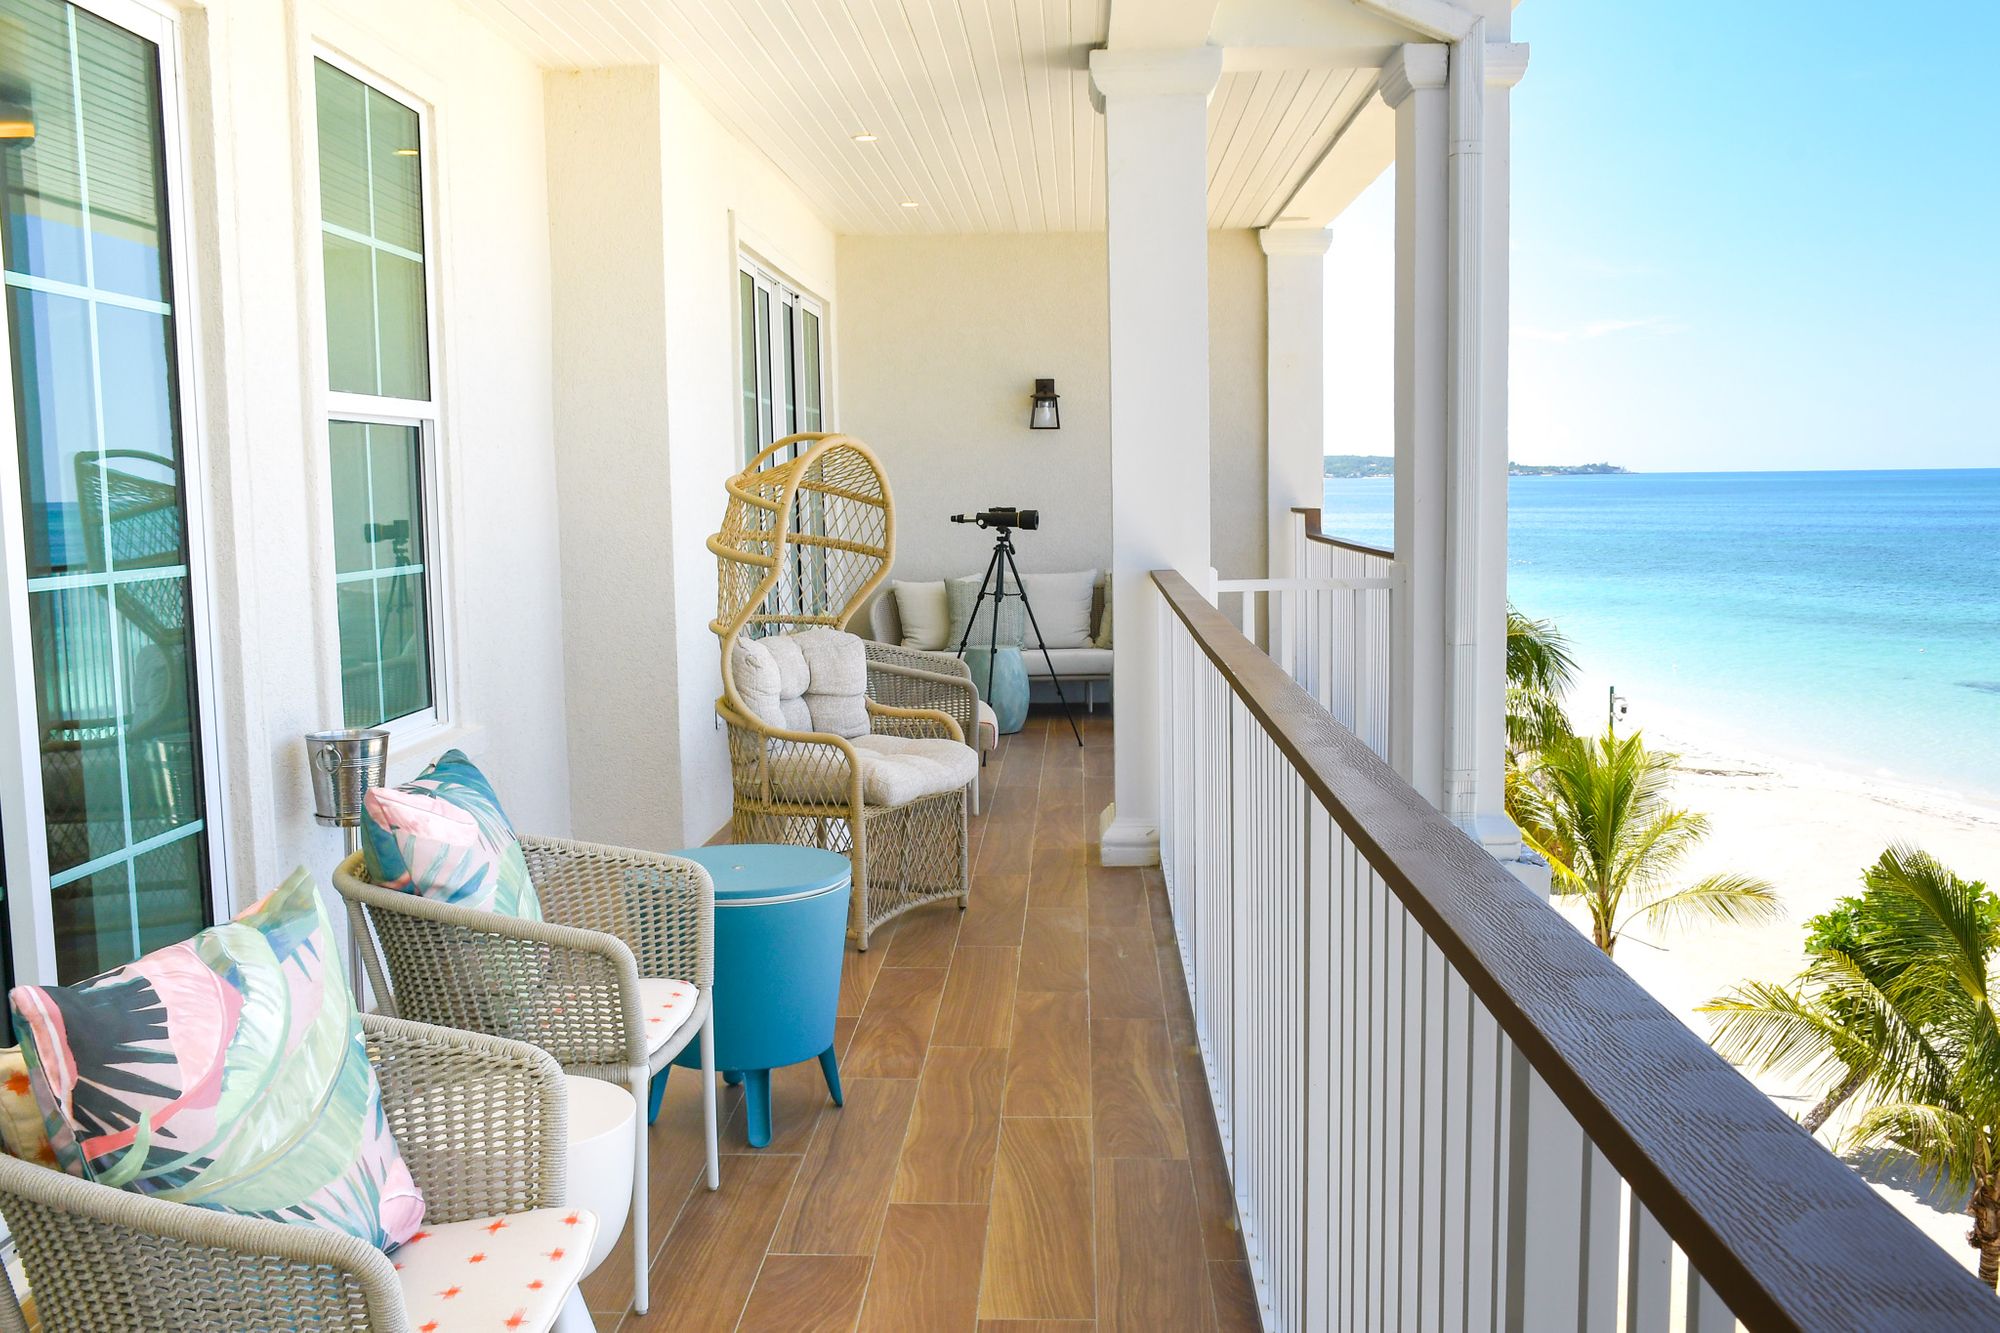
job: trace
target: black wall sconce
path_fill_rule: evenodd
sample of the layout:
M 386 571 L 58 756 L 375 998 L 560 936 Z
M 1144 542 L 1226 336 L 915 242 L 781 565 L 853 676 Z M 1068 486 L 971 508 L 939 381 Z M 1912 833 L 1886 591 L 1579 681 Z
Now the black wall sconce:
M 1036 378 L 1030 421 L 1030 429 L 1051 430 L 1060 429 L 1058 399 L 1053 378 Z

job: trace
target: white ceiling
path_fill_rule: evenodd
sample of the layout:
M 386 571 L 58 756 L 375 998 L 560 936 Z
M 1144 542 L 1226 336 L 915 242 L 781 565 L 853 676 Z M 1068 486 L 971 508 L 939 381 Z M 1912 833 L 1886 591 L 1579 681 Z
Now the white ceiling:
M 1110 0 L 463 0 L 539 62 L 554 69 L 665 62 L 679 70 L 726 126 L 763 152 L 802 189 L 836 231 L 851 234 L 1098 230 L 1104 226 L 1103 118 L 1091 107 L 1087 52 L 1106 42 Z M 1253 227 L 1271 222 L 1375 84 L 1374 68 L 1302 67 L 1255 59 L 1229 63 L 1209 107 L 1209 214 L 1212 227 Z M 873 143 L 854 142 L 860 131 L 879 136 Z

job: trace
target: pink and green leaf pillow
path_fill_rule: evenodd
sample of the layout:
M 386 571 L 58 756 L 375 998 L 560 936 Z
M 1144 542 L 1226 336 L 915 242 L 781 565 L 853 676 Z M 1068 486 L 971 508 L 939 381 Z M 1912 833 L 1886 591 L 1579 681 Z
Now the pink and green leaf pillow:
M 345 1232 L 385 1249 L 408 1239 L 423 1221 L 424 1203 L 389 1129 L 353 1000 L 337 959 L 333 932 L 311 878 L 303 869 L 236 918 L 74 986 L 17 986 L 10 995 L 31 1087 L 46 1116 L 56 1160 L 67 1171 L 102 1184 L 220 1211 Z
M 485 775 L 460 751 L 451 749 L 415 779 L 400 787 L 371 789 L 364 798 L 363 851 L 372 883 L 440 901 L 530 920 L 541 920 L 540 906 L 518 839 Z

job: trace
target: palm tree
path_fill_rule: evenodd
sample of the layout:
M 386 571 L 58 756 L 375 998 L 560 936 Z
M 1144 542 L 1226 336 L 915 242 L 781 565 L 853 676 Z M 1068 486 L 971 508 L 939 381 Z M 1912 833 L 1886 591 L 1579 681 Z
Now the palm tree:
M 1522 809 L 1516 817 L 1529 844 L 1551 863 L 1555 893 L 1581 898 L 1589 912 L 1593 941 L 1609 956 L 1627 930 L 1636 925 L 1665 929 L 1698 920 L 1761 921 L 1781 916 L 1781 906 L 1770 883 L 1739 874 L 1717 874 L 1678 888 L 1671 883 L 1675 868 L 1708 831 L 1707 817 L 1671 806 L 1668 789 L 1678 756 L 1647 750 L 1638 732 L 1622 738 L 1608 732 L 1598 739 L 1560 738 L 1542 750 L 1517 790 Z
M 1991 961 L 2000 944 L 2000 900 L 1981 883 L 1962 880 L 1926 853 L 1896 844 L 1864 873 L 1864 890 L 1844 924 L 1836 923 L 1792 987 L 1747 983 L 1703 1007 L 1719 1017 L 1713 1041 L 1726 1058 L 1758 1069 L 1802 1076 L 1829 1089 L 1821 1101 L 1859 1094 L 1866 1108 L 1847 1135 L 1850 1147 L 1883 1151 L 1912 1162 L 1922 1175 L 1966 1191 L 1981 1280 L 2000 1289 L 2000 1016 L 1996 1016 Z
M 1506 722 L 1507 747 L 1516 760 L 1572 733 L 1561 701 L 1573 682 L 1576 667 L 1566 639 L 1552 621 L 1531 619 L 1510 605 L 1507 612 L 1506 664 L 1507 693 Z

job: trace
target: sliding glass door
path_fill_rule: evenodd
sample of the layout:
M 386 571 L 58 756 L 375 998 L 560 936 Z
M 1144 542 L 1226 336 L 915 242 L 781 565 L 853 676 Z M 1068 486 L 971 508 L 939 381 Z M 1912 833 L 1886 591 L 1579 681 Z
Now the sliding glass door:
M 739 268 L 739 322 L 745 463 L 780 437 L 823 429 L 823 313 L 819 302 L 784 283 L 746 255 Z
M 197 931 L 212 915 L 211 805 L 204 738 L 185 428 L 182 335 L 170 195 L 172 151 L 171 28 L 156 12 L 130 4 L 0 0 L 0 94 L 10 132 L 0 148 L 0 257 L 5 266 L 4 372 L 10 405 L 0 461 L 0 502 L 5 504 L 5 727 L 0 727 L 0 819 L 5 819 L 8 954 L 18 976 L 70 981 Z

